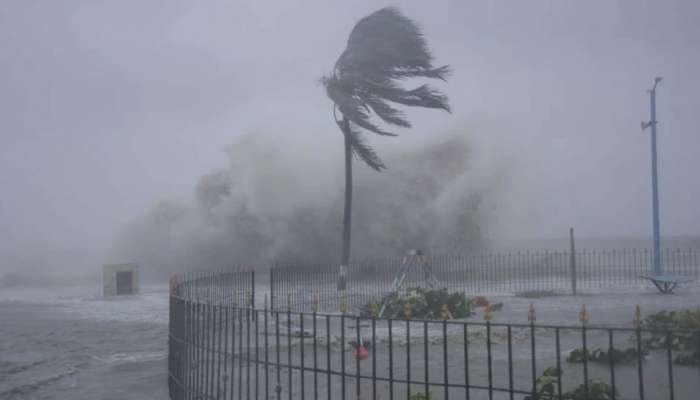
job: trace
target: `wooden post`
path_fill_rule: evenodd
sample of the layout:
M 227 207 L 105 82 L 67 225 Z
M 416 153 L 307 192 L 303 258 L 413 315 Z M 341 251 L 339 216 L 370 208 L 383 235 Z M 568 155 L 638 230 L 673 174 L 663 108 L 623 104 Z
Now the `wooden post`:
M 572 294 L 575 295 L 577 294 L 577 286 L 576 263 L 575 250 L 574 233 L 574 229 L 572 226 L 569 231 L 570 235 L 570 262 L 571 282 Z

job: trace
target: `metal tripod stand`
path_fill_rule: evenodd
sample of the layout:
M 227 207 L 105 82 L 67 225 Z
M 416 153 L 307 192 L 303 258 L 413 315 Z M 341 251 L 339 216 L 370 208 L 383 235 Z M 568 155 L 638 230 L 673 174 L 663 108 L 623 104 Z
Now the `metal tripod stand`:
M 395 276 L 391 286 L 390 295 L 385 297 L 382 303 L 378 316 L 380 319 L 385 311 L 385 310 L 391 294 L 397 293 L 402 289 L 408 273 L 414 268 L 418 267 L 423 274 L 425 282 L 427 283 L 428 287 L 432 289 L 436 288 L 440 283 L 433 273 L 432 268 L 428 263 L 427 258 L 421 250 L 416 249 L 410 251 L 403 259 L 397 275 Z

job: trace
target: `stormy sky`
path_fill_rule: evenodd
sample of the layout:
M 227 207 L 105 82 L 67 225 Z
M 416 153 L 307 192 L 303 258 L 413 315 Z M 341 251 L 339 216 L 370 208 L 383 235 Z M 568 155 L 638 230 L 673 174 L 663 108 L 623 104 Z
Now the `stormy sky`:
M 693 1 L 534 1 L 522 2 L 462 1 L 397 1 L 385 4 L 374 1 L 155 1 L 5 0 L 0 10 L 0 272 L 31 264 L 64 263 L 95 265 L 118 258 L 113 246 L 126 224 L 163 199 L 188 199 L 200 177 L 228 163 L 224 149 L 246 135 L 264 133 L 301 158 L 342 159 L 342 142 L 318 78 L 330 71 L 356 20 L 385 5 L 395 5 L 422 26 L 439 65 L 449 63 L 455 71 L 448 84 L 439 87 L 450 96 L 453 114 L 408 110 L 414 127 L 395 139 L 372 138 L 380 153 L 419 147 L 438 135 L 465 131 L 485 169 L 498 165 L 508 176 L 503 195 L 489 206 L 499 215 L 489 235 L 508 238 L 542 238 L 563 236 L 571 225 L 583 236 L 646 235 L 650 230 L 650 187 L 649 132 L 640 132 L 640 121 L 649 117 L 648 90 L 655 76 L 665 77 L 658 90 L 659 145 L 662 235 L 700 235 L 699 194 L 700 136 L 695 114 L 700 107 L 700 3 Z M 329 170 L 309 168 L 307 179 L 328 179 Z

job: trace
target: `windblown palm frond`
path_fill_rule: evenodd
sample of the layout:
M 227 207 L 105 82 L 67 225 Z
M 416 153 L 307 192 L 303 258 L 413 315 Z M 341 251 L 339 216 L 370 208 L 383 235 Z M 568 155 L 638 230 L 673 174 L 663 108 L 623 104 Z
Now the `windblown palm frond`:
M 421 30 L 414 22 L 402 15 L 398 9 L 390 7 L 379 10 L 360 20 L 350 34 L 346 48 L 337 61 L 334 72 L 329 76 L 322 79 L 328 95 L 342 115 L 356 127 L 345 129 L 341 126 L 344 134 L 353 136 L 352 140 L 354 153 L 372 168 L 378 170 L 385 168 L 373 150 L 358 136 L 361 128 L 380 135 L 396 136 L 372 122 L 370 116 L 374 114 L 387 124 L 406 128 L 411 126 L 405 115 L 390 104 L 440 109 L 450 112 L 447 97 L 426 84 L 413 89 L 402 88 L 400 82 L 410 78 L 429 78 L 445 80 L 450 72 L 449 66 L 433 67 L 432 58 Z
M 351 123 L 347 124 L 347 129 L 343 127 L 343 123 L 339 121 L 339 125 L 344 134 L 350 137 L 350 144 L 354 155 L 359 159 L 360 159 L 371 168 L 376 171 L 380 171 L 387 168 L 373 149 L 367 144 L 366 144 L 362 135 L 361 131 L 353 127 Z

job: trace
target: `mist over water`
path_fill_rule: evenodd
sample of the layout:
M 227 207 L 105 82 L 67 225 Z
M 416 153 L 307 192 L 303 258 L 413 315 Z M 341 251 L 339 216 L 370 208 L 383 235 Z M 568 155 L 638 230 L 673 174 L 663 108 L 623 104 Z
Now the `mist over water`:
M 119 253 L 144 265 L 146 274 L 163 275 L 173 271 L 227 268 L 240 263 L 265 268 L 274 260 L 289 260 L 338 262 L 343 204 L 343 165 L 329 157 L 318 157 L 289 149 L 273 136 L 257 134 L 244 137 L 227 150 L 228 165 L 204 175 L 195 185 L 192 198 L 186 201 L 162 201 L 128 226 L 119 247 Z M 475 150 L 466 132 L 443 135 L 418 147 L 384 152 L 384 157 L 389 169 L 381 173 L 374 172 L 358 162 L 354 162 L 354 172 L 352 256 L 356 259 L 373 256 L 400 255 L 410 248 L 421 248 L 436 252 L 458 253 L 486 246 L 485 229 L 494 218 L 493 207 L 507 172 L 502 168 L 476 164 Z
M 334 151 L 320 154 L 306 143 L 294 144 L 276 135 L 257 133 L 246 135 L 227 148 L 225 164 L 195 181 L 189 198 L 164 200 L 134 218 L 125 226 L 115 251 L 120 258 L 141 264 L 145 278 L 162 280 L 173 272 L 223 269 L 235 266 L 266 268 L 275 261 L 319 262 L 338 263 L 342 225 L 343 189 L 342 160 L 333 158 Z M 561 250 L 569 247 L 567 221 L 561 221 L 561 230 L 551 237 L 508 238 L 508 232 L 514 225 L 531 223 L 538 217 L 527 215 L 532 206 L 520 197 L 518 166 L 505 151 L 495 153 L 467 128 L 404 145 L 398 140 L 389 140 L 380 148 L 389 170 L 377 172 L 354 160 L 352 259 L 402 255 L 410 248 L 420 248 L 434 254 L 457 254 L 497 251 Z M 649 249 L 651 240 L 646 236 L 592 235 L 586 231 L 576 239 L 578 249 Z M 665 235 L 663 245 L 672 248 L 700 248 L 700 238 L 693 235 Z

